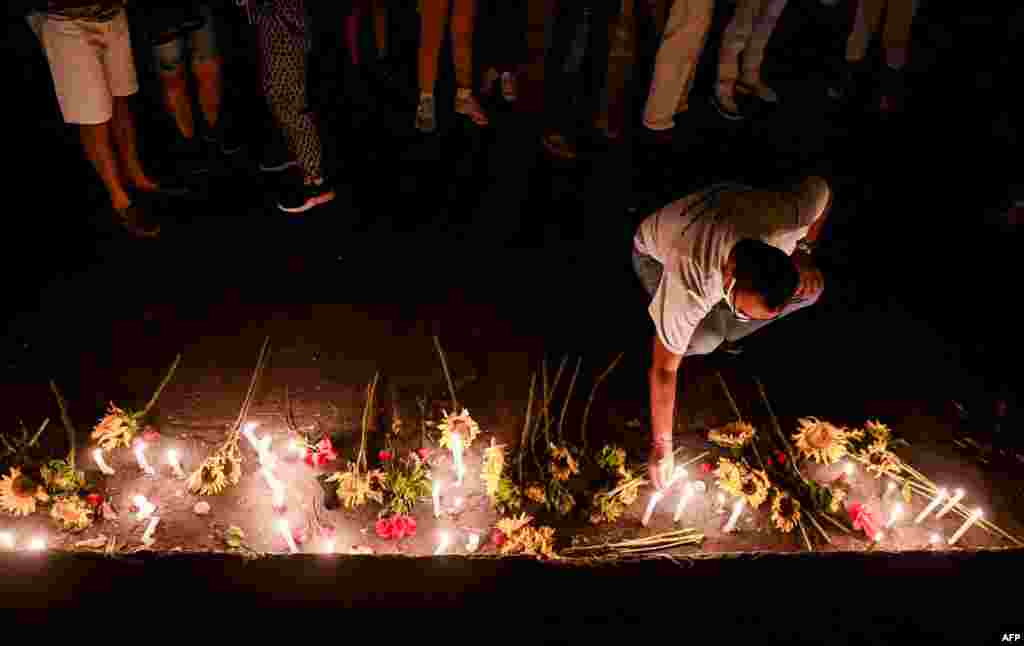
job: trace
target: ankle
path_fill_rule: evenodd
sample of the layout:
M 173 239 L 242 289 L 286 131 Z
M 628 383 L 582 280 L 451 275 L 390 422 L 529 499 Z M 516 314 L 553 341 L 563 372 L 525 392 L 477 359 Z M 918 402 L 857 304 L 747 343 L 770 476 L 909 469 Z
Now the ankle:
M 127 193 L 122 191 L 110 194 L 110 199 L 112 208 L 117 209 L 123 209 L 129 207 L 131 204 L 131 200 Z
M 459 100 L 466 100 L 472 97 L 472 89 L 468 88 L 461 87 L 457 89 L 456 98 Z

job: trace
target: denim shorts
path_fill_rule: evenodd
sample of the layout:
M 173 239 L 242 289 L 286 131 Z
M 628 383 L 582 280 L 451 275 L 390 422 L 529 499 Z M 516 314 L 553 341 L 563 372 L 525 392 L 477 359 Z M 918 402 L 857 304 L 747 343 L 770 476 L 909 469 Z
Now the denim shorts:
M 213 59 L 218 56 L 218 52 L 214 26 L 214 18 L 209 5 L 204 3 L 200 7 L 200 14 L 204 20 L 202 25 L 191 31 L 178 30 L 176 38 L 165 43 L 153 45 L 154 51 L 161 72 L 173 72 L 186 61 L 186 46 L 190 52 L 193 63 L 198 63 Z

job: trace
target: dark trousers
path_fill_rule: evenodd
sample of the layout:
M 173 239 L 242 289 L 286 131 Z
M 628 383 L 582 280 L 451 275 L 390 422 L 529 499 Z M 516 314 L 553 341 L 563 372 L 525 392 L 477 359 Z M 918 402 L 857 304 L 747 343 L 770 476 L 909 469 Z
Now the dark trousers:
M 609 25 L 620 9 L 619 4 L 608 0 L 562 0 L 559 4 L 553 28 L 552 43 L 545 56 L 545 115 L 548 128 L 564 134 L 574 134 L 593 121 L 600 109 L 601 94 L 606 81 L 609 62 Z M 582 68 L 576 79 L 571 78 L 578 75 L 565 72 L 565 64 L 571 53 L 577 26 L 585 19 L 585 11 L 589 8 L 591 12 L 589 33 Z
M 477 35 L 475 41 L 480 70 L 494 68 L 500 72 L 515 72 L 518 67 L 526 62 L 527 53 L 528 7 L 527 0 L 477 0 Z

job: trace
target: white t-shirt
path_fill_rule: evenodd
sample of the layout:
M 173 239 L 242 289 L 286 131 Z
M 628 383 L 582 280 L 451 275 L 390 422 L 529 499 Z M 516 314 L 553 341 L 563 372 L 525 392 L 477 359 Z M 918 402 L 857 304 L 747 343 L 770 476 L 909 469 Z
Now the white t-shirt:
M 716 185 L 671 203 L 648 217 L 640 224 L 633 244 L 639 253 L 652 257 L 664 266 L 662 277 L 649 307 L 659 338 L 670 352 L 680 355 L 685 353 L 694 330 L 724 295 L 723 268 L 735 244 L 743 238 L 759 239 L 791 255 L 802 238 L 827 205 L 830 192 L 826 181 L 815 177 L 804 181 L 796 192 L 759 191 L 747 186 L 732 184 Z

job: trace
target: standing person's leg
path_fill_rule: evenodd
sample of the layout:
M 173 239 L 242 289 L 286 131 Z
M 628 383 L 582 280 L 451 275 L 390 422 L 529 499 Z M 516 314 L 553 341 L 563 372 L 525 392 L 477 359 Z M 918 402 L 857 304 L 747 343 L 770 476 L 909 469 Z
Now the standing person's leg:
M 527 41 L 529 25 L 528 0 L 504 0 L 500 5 L 498 27 L 502 30 L 498 41 L 501 45 L 493 64 L 501 75 L 502 92 L 503 98 L 508 102 L 514 102 L 518 97 L 518 77 L 521 67 L 526 61 L 528 53 L 528 45 Z
M 761 69 L 766 48 L 777 23 L 787 4 L 788 0 L 767 0 L 756 20 L 751 38 L 742 55 L 742 64 L 741 81 L 737 86 L 737 90 L 746 94 L 752 94 L 767 102 L 774 103 L 778 102 L 777 93 L 765 84 L 761 76 Z
M 210 142 L 222 142 L 224 138 L 219 135 L 224 132 L 222 121 L 223 111 L 224 84 L 223 79 L 224 60 L 217 36 L 218 25 L 209 4 L 204 3 L 201 7 L 201 15 L 205 21 L 202 27 L 190 34 L 189 39 L 192 55 L 191 59 L 192 71 L 196 80 L 199 104 L 207 127 L 206 139 Z M 221 143 L 222 152 L 229 154 L 237 150 L 226 147 Z
M 882 35 L 882 43 L 886 66 L 883 82 L 883 94 L 880 107 L 883 112 L 897 112 L 903 109 L 905 81 L 902 71 L 906 64 L 911 43 L 912 25 L 916 7 L 916 0 L 889 0 Z
M 725 118 L 743 118 L 735 101 L 735 85 L 739 78 L 739 57 L 748 43 L 753 32 L 754 21 L 761 8 L 761 0 L 739 0 L 732 18 L 725 30 L 720 48 L 717 81 L 714 97 L 716 107 Z
M 436 117 L 434 101 L 434 92 L 438 70 L 438 60 L 443 38 L 445 22 L 448 18 L 449 0 L 420 0 L 420 9 L 421 31 L 418 58 L 418 75 L 420 95 L 415 124 L 418 130 L 426 133 L 433 132 L 436 127 Z
M 878 31 L 886 5 L 887 0 L 859 0 L 853 29 L 847 41 L 845 60 L 849 63 L 858 63 L 865 59 L 872 36 Z
M 573 40 L 582 12 L 575 0 L 559 0 L 551 31 L 550 48 L 545 52 L 544 73 L 544 110 L 545 132 L 542 138 L 542 144 L 548 152 L 563 159 L 573 159 L 576 155 L 575 149 L 564 135 L 571 129 L 572 119 L 571 97 L 569 93 L 569 75 L 566 69 L 566 63 L 572 52 Z
M 643 125 L 651 131 L 663 131 L 674 128 L 674 115 L 686 109 L 688 96 L 711 22 L 714 0 L 675 0 L 671 7 L 661 44 L 657 52 L 653 77 L 643 116 Z
M 190 142 L 194 139 L 195 127 L 191 98 L 188 92 L 186 69 L 184 62 L 185 48 L 184 37 L 175 30 L 156 35 L 153 49 L 160 71 L 160 77 L 165 109 L 176 125 L 181 136 Z
M 257 18 L 258 35 L 263 81 L 263 90 L 272 114 L 283 133 L 290 151 L 298 162 L 303 172 L 303 186 L 282 198 L 278 208 L 289 213 L 300 213 L 334 199 L 335 193 L 324 180 L 322 170 L 323 151 L 318 129 L 313 114 L 306 107 L 306 20 L 303 0 L 279 0 Z
M 476 0 L 455 0 L 450 24 L 453 47 L 453 53 L 457 88 L 455 112 L 466 116 L 477 126 L 482 127 L 490 124 L 486 114 L 473 94 L 473 39 L 475 24 Z
M 613 3 L 606 0 L 595 0 L 591 3 L 592 21 L 588 39 L 585 72 L 583 101 L 584 113 L 579 115 L 582 124 L 586 130 L 593 128 L 601 113 L 603 96 L 608 78 L 611 45 L 610 32 L 613 20 L 618 16 L 620 9 L 619 3 Z
M 388 55 L 388 18 L 387 9 L 384 0 L 372 0 L 372 5 L 374 24 L 374 34 L 378 60 L 385 59 Z

